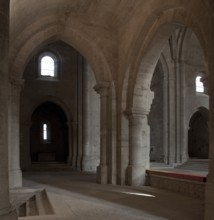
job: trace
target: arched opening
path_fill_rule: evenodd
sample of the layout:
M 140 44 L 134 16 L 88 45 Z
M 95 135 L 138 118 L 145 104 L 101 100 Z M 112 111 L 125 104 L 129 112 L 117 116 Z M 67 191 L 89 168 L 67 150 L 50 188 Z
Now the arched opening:
M 59 106 L 55 104 L 50 102 L 46 102 L 36 108 L 32 115 L 31 119 L 30 138 L 30 148 L 31 162 L 66 162 L 68 157 L 68 132 L 67 119 L 65 114 L 63 110 Z
M 144 168 L 149 169 L 149 159 L 159 162 L 164 162 L 171 166 L 187 161 L 187 136 L 186 132 L 188 123 L 187 120 L 189 113 L 194 106 L 204 102 L 203 97 L 196 97 L 195 86 L 195 73 L 206 69 L 206 65 L 204 53 L 201 43 L 194 32 L 189 28 L 177 23 L 170 24 L 162 25 L 153 38 L 151 44 L 147 45 L 147 50 L 137 56 L 136 62 L 133 65 L 132 75 L 130 75 L 130 79 L 127 98 L 127 111 L 130 116 L 129 124 L 130 138 L 129 145 L 130 153 L 128 171 L 130 184 L 136 184 L 143 183 Z M 161 81 L 161 74 L 157 82 L 157 88 L 160 87 L 160 92 L 154 90 L 154 83 L 157 73 L 157 66 L 159 59 L 160 61 L 162 56 L 165 63 L 164 72 L 164 81 Z M 157 120 L 151 127 L 147 120 L 147 116 L 150 121 L 155 120 L 151 115 L 149 119 L 149 113 L 154 114 L 153 109 L 156 103 L 156 97 L 162 100 L 155 114 L 159 114 L 164 122 L 161 126 L 161 122 Z M 162 150 L 155 155 L 153 147 L 159 142 L 164 143 L 162 148 L 156 147 Z M 133 175 L 134 171 L 138 172 L 138 177 Z M 155 141 L 156 134 L 159 140 Z M 140 160 L 138 155 L 142 155 Z M 136 168 L 135 164 L 139 166 Z M 137 177 L 139 182 L 136 181 Z M 141 171 L 139 168 L 141 165 Z
M 190 158 L 204 159 L 208 159 L 209 149 L 209 139 L 208 120 L 208 111 L 206 108 L 202 108 L 200 109 L 192 115 L 192 116 L 189 123 L 188 140 L 188 153 Z
M 20 104 L 21 108 L 20 121 L 20 129 L 21 133 L 20 138 L 20 146 L 21 166 L 23 170 L 31 168 L 37 169 L 31 166 L 31 158 L 34 161 L 42 161 L 42 155 L 38 150 L 37 154 L 30 152 L 32 143 L 31 132 L 34 120 L 39 115 L 33 116 L 36 108 L 46 102 L 50 102 L 55 103 L 65 111 L 68 133 L 69 145 L 65 155 L 59 158 L 55 157 L 56 153 L 47 153 L 51 150 L 50 143 L 54 134 L 52 124 L 49 120 L 40 118 L 40 124 L 36 124 L 37 127 L 32 129 L 40 129 L 40 136 L 37 135 L 37 139 L 40 141 L 39 144 L 48 149 L 46 154 L 50 157 L 45 159 L 60 162 L 67 162 L 67 165 L 75 169 L 80 169 L 86 171 L 95 171 L 99 163 L 100 151 L 100 122 L 99 118 L 100 114 L 100 103 L 99 96 L 93 88 L 96 83 L 94 72 L 86 61 L 74 48 L 62 41 L 57 41 L 40 48 L 34 53 L 26 66 L 24 73 L 25 84 L 21 96 Z M 52 77 L 48 76 L 40 77 L 40 58 L 50 54 L 50 50 L 56 57 L 57 67 L 58 72 L 57 77 Z M 49 107 L 47 107 L 46 112 Z
M 154 92 L 154 98 L 152 103 L 150 112 L 148 116 L 148 123 L 150 126 L 150 161 L 153 162 L 164 162 L 165 157 L 163 148 L 164 144 L 164 137 L 163 133 L 164 129 L 164 114 L 166 110 L 165 108 L 164 110 L 164 74 L 160 63 L 159 61 L 155 69 L 151 83 L 150 89 Z

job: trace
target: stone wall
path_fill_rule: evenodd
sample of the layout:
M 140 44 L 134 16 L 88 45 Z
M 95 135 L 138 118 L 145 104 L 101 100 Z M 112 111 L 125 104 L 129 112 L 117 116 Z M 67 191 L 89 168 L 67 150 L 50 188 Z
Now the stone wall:
M 194 113 L 198 111 L 200 107 L 209 109 L 209 96 L 204 93 L 196 92 L 196 85 L 195 80 L 197 75 L 204 76 L 205 72 L 205 60 L 203 51 L 196 36 L 190 29 L 184 35 L 183 42 L 179 49 L 176 42 L 174 42 L 171 36 L 171 43 L 167 43 L 162 53 L 163 56 L 167 63 L 166 68 L 163 68 L 164 62 L 160 59 L 155 69 L 150 87 L 153 92 L 154 90 L 154 99 L 152 104 L 150 113 L 148 118 L 151 132 L 150 135 L 150 161 L 163 162 L 172 164 L 185 162 L 188 158 L 188 133 L 190 120 Z M 178 41 L 182 40 L 178 36 Z

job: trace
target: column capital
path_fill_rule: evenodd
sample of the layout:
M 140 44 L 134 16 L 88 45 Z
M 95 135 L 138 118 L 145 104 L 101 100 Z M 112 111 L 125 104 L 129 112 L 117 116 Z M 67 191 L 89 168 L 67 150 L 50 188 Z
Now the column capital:
M 136 90 L 134 95 L 132 107 L 131 108 L 135 109 L 131 111 L 134 111 L 136 113 L 142 112 L 142 114 L 144 114 L 148 115 L 150 111 L 151 105 L 153 101 L 154 97 L 154 92 L 149 89 L 151 88 L 145 88 L 141 87 Z
M 150 112 L 146 110 L 142 108 L 143 109 L 137 108 L 130 108 L 124 111 L 125 115 L 127 115 L 129 117 L 133 116 L 136 117 L 143 117 L 143 118 L 147 116 L 149 113 Z
M 110 83 L 106 81 L 101 82 L 97 83 L 94 87 L 94 89 L 97 93 L 101 95 L 101 97 L 104 96 L 108 96 L 108 92 L 110 87 Z
M 133 126 L 134 125 L 138 125 L 142 124 L 142 120 L 146 119 L 149 112 L 144 110 L 145 109 L 128 109 L 123 113 L 125 113 L 129 121 L 129 125 Z

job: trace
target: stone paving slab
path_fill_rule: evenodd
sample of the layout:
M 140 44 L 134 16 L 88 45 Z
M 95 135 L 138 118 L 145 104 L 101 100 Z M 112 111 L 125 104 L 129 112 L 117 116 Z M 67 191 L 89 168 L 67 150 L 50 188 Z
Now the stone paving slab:
M 150 187 L 133 187 L 123 186 L 103 185 L 97 184 L 95 180 L 95 175 L 91 174 L 86 174 L 79 172 L 32 172 L 24 174 L 24 185 L 28 187 L 40 188 L 42 187 L 46 189 L 52 205 L 56 214 L 55 216 L 42 216 L 34 218 L 25 218 L 25 220 L 36 219 L 44 220 L 48 219 L 73 220 L 145 220 L 203 220 L 203 201 L 198 200 L 162 190 Z

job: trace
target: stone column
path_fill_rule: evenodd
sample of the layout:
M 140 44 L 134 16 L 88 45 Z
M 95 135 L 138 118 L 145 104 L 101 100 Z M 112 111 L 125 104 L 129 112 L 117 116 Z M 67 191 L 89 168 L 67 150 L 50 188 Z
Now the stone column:
M 91 155 L 90 136 L 90 115 L 89 110 L 90 96 L 89 94 L 91 89 L 89 84 L 90 78 L 89 74 L 92 74 L 87 71 L 87 66 L 83 77 L 83 149 L 82 166 L 82 170 L 84 171 L 88 171 L 90 170 L 91 162 Z
M 168 109 L 169 113 L 168 120 L 169 126 L 168 124 L 169 134 L 169 139 L 168 143 L 169 145 L 168 154 L 168 164 L 174 165 L 173 164 L 175 163 L 176 145 L 176 126 L 175 122 L 176 102 L 176 98 L 175 89 L 176 91 L 175 78 L 174 64 L 173 61 L 170 65 L 169 82 L 169 98 L 168 102 L 169 104 Z
M 67 121 L 68 133 L 68 145 L 69 151 L 67 160 L 67 164 L 70 166 L 72 165 L 72 161 L 73 147 L 73 133 L 72 129 L 73 131 L 72 123 L 68 122 Z
M 98 84 L 97 84 L 94 88 L 97 93 L 100 94 L 100 164 L 97 168 L 97 179 L 98 183 L 105 184 L 109 183 L 108 182 L 108 103 L 109 87 L 109 83 L 107 82 L 102 82 Z
M 127 170 L 127 184 L 135 186 L 136 185 L 143 185 L 145 182 L 146 169 L 148 169 L 150 164 L 150 128 L 148 124 L 148 116 L 150 109 L 151 104 L 154 97 L 154 93 L 149 90 L 144 91 L 142 95 L 141 105 L 144 106 L 139 109 L 131 109 L 126 111 L 129 121 L 129 164 Z
M 205 193 L 205 220 L 212 220 L 214 215 L 214 136 L 212 135 L 210 135 L 209 140 L 210 138 L 209 149 L 209 172 L 207 178 L 206 188 Z M 210 132 L 214 131 L 214 99 L 213 97 L 210 101 L 210 125 L 209 123 Z M 213 80 L 212 82 L 214 82 Z
M 82 104 L 83 98 L 83 84 L 82 86 L 83 80 L 83 62 L 84 64 L 83 58 L 79 53 L 77 56 L 78 61 L 78 65 L 77 84 L 77 95 L 78 99 L 77 100 L 77 112 L 78 110 L 77 117 L 78 124 L 77 131 L 77 168 L 78 170 L 82 169 L 83 143 L 82 144 L 83 136 L 83 124 L 82 120 L 83 112 L 83 102 Z
M 214 19 L 213 15 L 210 19 L 210 22 L 209 27 L 210 32 L 207 36 L 207 42 L 208 47 L 207 56 L 208 60 L 207 60 L 209 75 L 205 74 L 207 75 L 201 79 L 204 85 L 205 89 L 205 93 L 209 94 L 209 147 L 209 172 L 207 178 L 206 188 L 205 193 L 205 213 L 204 220 L 213 220 L 214 212 L 214 135 L 212 135 L 212 134 L 214 130 L 214 62 L 213 64 L 214 56 L 214 43 L 213 45 L 214 33 L 213 28 L 212 28 L 214 24 Z M 211 0 L 210 3 L 211 5 Z
M 77 170 L 77 145 L 78 141 L 77 143 L 78 138 L 77 134 L 78 124 L 77 122 L 72 122 L 72 131 L 73 131 L 72 135 L 73 139 L 72 144 L 73 142 L 72 146 L 73 144 L 72 153 L 72 166 L 75 170 L 75 167 Z
M 150 158 L 150 130 L 148 124 L 147 118 L 147 114 L 139 112 L 138 113 L 135 109 L 134 111 L 127 112 L 128 117 L 129 121 L 129 164 L 127 170 L 127 181 L 128 185 L 143 185 L 145 181 L 145 171 L 149 168 Z
M 183 90 L 181 90 L 181 80 L 182 74 L 180 71 L 180 63 L 177 57 L 176 57 L 174 62 L 175 74 L 175 117 L 174 115 L 175 119 L 175 161 L 173 162 L 177 163 L 175 164 L 180 163 L 181 159 L 181 117 L 182 119 L 181 104 L 182 100 L 181 93 Z
M 210 95 L 210 102 L 209 127 L 210 134 L 209 137 L 209 172 L 207 178 L 206 188 L 205 193 L 205 220 L 212 220 L 214 215 L 214 166 L 214 135 L 213 137 L 212 133 L 214 130 L 214 83 L 214 79 L 213 75 L 214 65 L 213 63 L 214 53 L 212 58 L 210 64 L 209 62 L 210 69 L 212 74 L 209 75 L 209 80 L 208 82 L 208 77 L 207 75 L 203 77 L 201 81 L 203 82 L 205 89 L 205 93 Z
M 8 72 L 8 54 L 9 48 L 8 44 L 9 40 L 9 2 L 11 1 L 5 0 L 1 0 L 0 3 L 0 74 L 1 78 L 0 83 L 0 103 L 1 107 L 0 114 L 0 158 L 1 156 L 0 165 L 0 220 L 13 220 L 17 219 L 16 213 L 12 208 L 9 199 L 9 186 L 8 163 L 8 95 L 9 91 Z
M 169 114 L 168 109 L 169 104 L 168 101 L 168 92 L 169 94 L 168 87 L 168 72 L 167 74 L 164 70 L 163 85 L 163 132 L 162 130 L 163 137 L 163 155 L 163 159 L 164 163 L 168 164 L 169 160 L 168 156 L 169 146 L 169 138 L 168 115 Z
M 23 186 L 22 185 L 22 173 L 20 167 L 20 94 L 24 81 L 22 80 L 16 80 L 12 79 L 11 82 L 11 91 L 9 107 L 9 176 L 10 188 L 19 187 Z
M 188 159 L 188 134 L 189 122 L 187 122 L 185 115 L 185 96 L 186 98 L 185 89 L 186 87 L 185 82 L 186 64 L 186 62 L 185 61 L 181 61 L 179 67 L 180 65 L 180 84 L 181 82 L 180 89 L 180 128 L 180 161 L 177 162 L 183 163 L 187 161 Z

